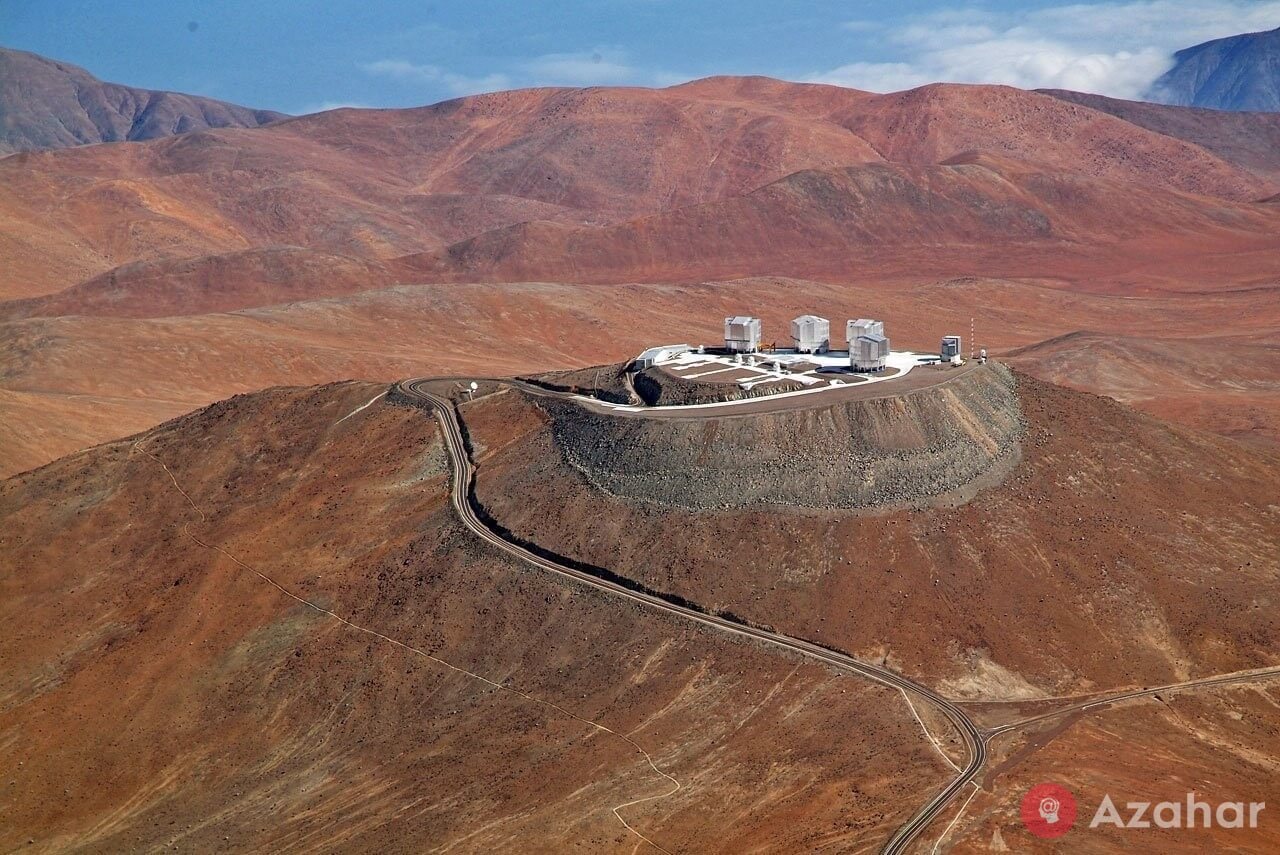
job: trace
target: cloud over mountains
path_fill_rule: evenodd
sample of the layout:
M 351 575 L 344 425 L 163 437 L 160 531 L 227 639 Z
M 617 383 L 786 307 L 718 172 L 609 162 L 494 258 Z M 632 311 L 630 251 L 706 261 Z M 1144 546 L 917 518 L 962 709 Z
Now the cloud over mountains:
M 1065 5 L 1024 11 L 946 10 L 908 17 L 892 23 L 862 20 L 848 22 L 845 28 L 859 39 L 875 40 L 896 48 L 903 58 L 890 61 L 855 61 L 811 75 L 807 79 L 881 92 L 899 90 L 937 81 L 1007 84 L 1024 88 L 1062 88 L 1136 99 L 1172 64 L 1172 51 L 1203 41 L 1251 29 L 1265 29 L 1280 23 L 1280 1 L 1246 2 L 1235 0 L 1145 0 L 1134 2 Z

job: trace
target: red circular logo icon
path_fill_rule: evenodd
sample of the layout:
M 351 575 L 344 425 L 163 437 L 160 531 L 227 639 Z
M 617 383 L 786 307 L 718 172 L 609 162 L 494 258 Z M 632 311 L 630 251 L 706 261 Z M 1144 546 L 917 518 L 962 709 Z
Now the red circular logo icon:
M 1040 838 L 1051 839 L 1060 837 L 1072 828 L 1077 816 L 1077 806 L 1074 796 L 1062 786 L 1052 783 L 1042 783 L 1031 788 L 1022 799 L 1020 812 L 1022 821 L 1030 832 Z

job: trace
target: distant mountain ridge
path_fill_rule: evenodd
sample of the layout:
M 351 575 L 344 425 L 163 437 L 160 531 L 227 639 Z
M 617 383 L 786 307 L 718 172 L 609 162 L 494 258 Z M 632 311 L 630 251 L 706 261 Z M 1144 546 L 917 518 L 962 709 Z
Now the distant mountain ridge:
M 255 127 L 288 117 L 280 112 L 252 109 L 207 98 L 165 91 L 146 90 L 102 81 L 80 67 L 23 51 L 0 48 L 0 155 L 21 151 L 54 149 L 93 143 L 151 139 L 210 128 L 233 127 Z
M 349 282 L 349 258 L 392 262 L 407 283 L 487 274 L 561 276 L 575 282 L 693 275 L 726 278 L 778 272 L 836 276 L 880 237 L 888 247 L 943 245 L 968 256 L 989 246 L 1033 241 L 1112 244 L 1117 230 L 1131 234 L 1157 224 L 1181 235 L 1231 230 L 1250 241 L 1275 234 L 1275 207 L 1247 207 L 1280 191 L 1280 116 L 1101 101 L 1097 105 L 1006 87 L 939 83 L 888 95 L 764 79 L 721 77 L 660 89 L 609 87 L 498 92 L 405 110 L 341 109 L 275 122 L 264 128 L 223 128 L 122 145 L 89 145 L 0 159 L 0 255 L 8 264 L 0 297 L 30 298 L 84 284 L 119 267 L 119 275 L 70 294 L 130 315 L 200 308 L 224 311 L 301 297 L 318 264 L 336 264 L 334 281 Z M 154 291 L 157 270 L 180 271 L 186 283 L 182 298 Z M 1149 202 L 1144 214 L 1115 219 L 1135 198 Z M 228 253 L 233 259 L 176 267 L 167 264 Z M 288 246 L 317 253 L 242 254 Z M 159 268 L 123 267 L 134 262 L 165 262 Z
M 992 351 L 1084 328 L 1152 339 L 1192 334 L 1210 318 L 1224 349 L 1280 330 L 1280 301 L 1267 289 L 1280 270 L 1280 202 L 1260 203 L 1280 194 L 1280 113 L 1236 113 L 986 85 L 934 84 L 886 95 L 755 77 L 718 77 L 661 89 L 631 87 L 549 88 L 490 93 L 409 109 L 340 109 L 249 127 L 222 127 L 143 141 L 15 153 L 0 161 L 0 422 L 33 426 L 0 447 L 0 474 L 19 472 L 86 445 L 152 426 L 197 404 L 263 386 L 424 373 L 516 373 L 627 357 L 660 340 L 715 340 L 715 318 L 748 311 L 781 321 L 816 309 L 852 318 L 883 302 L 902 342 L 936 342 L 937 325 L 967 330 L 976 305 L 991 307 Z M 1233 435 L 1273 442 L 1280 404 L 1273 380 L 1209 398 L 1171 370 L 1149 380 L 1172 386 L 1150 410 Z M 1124 390 L 1137 355 L 1115 350 L 1119 372 L 1075 366 L 1094 391 Z M 444 346 L 441 333 L 460 326 L 470 341 L 510 342 L 498 347 Z M 921 290 L 916 285 L 966 278 L 1010 284 Z M 1130 295 L 1161 301 L 1151 312 L 1131 310 Z M 1073 291 L 1103 296 L 1082 304 Z
M 1155 82 L 1147 93 L 1147 99 L 1167 104 L 1244 111 L 1280 111 L 1280 28 L 1268 31 L 1243 34 L 1210 41 L 1174 53 L 1175 65 Z

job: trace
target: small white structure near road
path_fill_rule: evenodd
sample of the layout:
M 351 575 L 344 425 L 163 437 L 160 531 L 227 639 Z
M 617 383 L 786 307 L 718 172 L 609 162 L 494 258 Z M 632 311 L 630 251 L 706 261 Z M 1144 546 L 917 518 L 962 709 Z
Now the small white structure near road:
M 890 343 L 888 338 L 878 332 L 859 336 L 850 343 L 850 366 L 856 371 L 880 371 L 885 369 L 890 352 Z
M 804 315 L 791 320 L 791 332 L 794 349 L 800 353 L 824 353 L 828 351 L 830 346 L 830 324 L 827 319 L 812 315 Z
M 674 344 L 653 347 L 646 350 L 635 359 L 634 363 L 637 370 L 644 370 L 662 362 L 669 361 L 680 355 L 691 351 L 692 347 L 687 344 Z
M 955 357 L 959 357 L 962 353 L 962 341 L 960 336 L 952 335 L 942 337 L 940 348 L 940 357 L 942 361 L 947 362 L 951 361 Z
M 761 339 L 761 323 L 759 319 L 751 316 L 733 316 L 725 319 L 724 331 L 725 346 L 729 351 L 737 353 L 750 353 L 759 350 Z

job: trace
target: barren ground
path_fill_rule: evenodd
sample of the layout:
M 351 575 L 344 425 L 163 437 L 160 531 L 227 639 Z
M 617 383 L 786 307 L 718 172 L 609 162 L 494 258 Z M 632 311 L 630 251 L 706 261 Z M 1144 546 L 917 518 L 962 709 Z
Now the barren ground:
M 644 499 L 606 491 L 571 463 L 550 421 L 557 413 L 516 392 L 490 396 L 463 407 L 465 422 L 482 456 L 477 490 L 480 501 L 510 531 L 569 557 L 610 568 L 662 590 L 878 661 L 883 658 L 959 697 L 1025 697 L 1158 684 L 1279 662 L 1274 646 L 1280 523 L 1273 485 L 1280 476 L 1280 457 L 1145 417 L 1106 399 L 1061 389 L 1020 374 L 1018 392 L 1027 426 L 1017 467 L 1001 482 L 959 506 L 860 515 L 763 504 L 724 510 L 690 510 L 652 493 Z M 615 450 L 618 474 L 660 484 L 704 460 L 712 464 L 726 443 L 747 441 L 725 418 L 695 422 L 628 421 Z M 824 443 L 823 422 L 798 412 L 771 422 L 772 434 L 753 436 L 765 458 L 778 442 Z M 810 478 L 802 471 L 774 469 L 773 476 L 792 480 L 774 491 L 798 491 Z M 666 438 L 649 445 L 644 429 Z
M 228 313 L 142 319 L 81 317 L 36 318 L 0 324 L 0 421 L 15 426 L 16 440 L 0 449 L 0 473 L 22 471 L 78 449 L 153 425 L 213 400 L 275 384 L 314 383 L 356 377 L 384 380 L 427 374 L 497 376 L 624 361 L 656 341 L 716 341 L 722 318 L 752 306 L 775 331 L 803 312 L 819 310 L 834 318 L 876 312 L 885 319 L 896 346 L 930 352 L 942 332 L 967 335 L 975 312 L 979 341 L 995 353 L 1087 329 L 1094 338 L 1067 344 L 1071 356 L 1057 357 L 1064 345 L 1020 352 L 1011 362 L 1055 381 L 1118 397 L 1161 416 L 1273 447 L 1280 411 L 1272 342 L 1280 330 L 1280 303 L 1273 288 L 1177 293 L 1169 282 L 1143 297 L 1080 293 L 1073 283 L 974 279 L 846 285 L 755 277 L 747 280 L 683 285 L 576 285 L 534 284 L 414 286 Z M 1154 353 L 1210 353 L 1214 371 L 1188 373 L 1184 362 L 1146 356 L 1151 338 L 1166 342 Z M 1206 330 L 1206 316 L 1219 324 Z
M 974 798 L 948 838 L 954 853 L 1019 852 L 1055 852 L 1069 845 L 1071 852 L 1104 853 L 1127 851 L 1267 853 L 1280 846 L 1280 827 L 1269 813 L 1280 796 L 1280 731 L 1277 727 L 1277 687 L 1274 683 L 1172 695 L 1042 725 L 1024 735 L 999 739 L 983 791 Z M 1203 828 L 1158 829 L 1088 828 L 1104 796 L 1109 794 L 1126 820 L 1132 815 L 1127 803 L 1173 801 L 1186 805 L 1187 792 L 1195 792 L 1199 802 L 1266 802 L 1257 829 Z M 1027 832 L 1019 818 L 1021 796 L 1031 787 L 1046 780 L 1067 785 L 1079 802 L 1075 828 L 1059 841 L 1039 840 Z
M 251 129 L 229 128 L 148 141 L 19 154 L 0 159 L 0 419 L 18 437 L 0 449 L 0 474 L 18 472 L 230 395 L 269 386 L 458 372 L 500 376 L 620 362 L 657 341 L 717 341 L 721 317 L 756 312 L 776 335 L 796 314 L 884 317 L 895 345 L 931 351 L 943 333 L 966 334 L 975 319 L 978 343 L 996 352 L 1051 341 L 1018 356 L 1018 365 L 1040 376 L 1120 398 L 1155 414 L 1274 447 L 1280 404 L 1270 348 L 1277 335 L 1278 208 L 1280 119 L 1266 114 L 1234 115 L 988 86 L 933 85 L 889 95 L 755 78 L 718 78 L 660 90 L 612 87 L 494 93 L 411 110 L 338 110 Z M 1212 378 L 1190 377 L 1184 363 L 1189 359 L 1222 367 Z
M 351 383 L 312 389 L 281 389 L 233 399 L 162 426 L 145 436 L 102 446 L 0 484 L 0 612 L 10 630 L 0 642 L 0 742 L 10 760 L 0 801 L 0 848 L 47 852 L 162 849 L 389 852 L 441 846 L 459 851 L 635 851 L 637 843 L 610 809 L 669 789 L 631 745 L 586 723 L 586 718 L 631 737 L 683 786 L 676 794 L 621 810 L 630 823 L 672 851 L 810 850 L 822 845 L 872 850 L 948 773 L 897 693 L 688 627 L 516 565 L 472 541 L 446 508 L 442 454 L 431 418 L 381 401 L 344 420 L 383 387 Z M 227 555 L 201 547 L 192 537 L 225 550 L 301 598 L 414 649 L 365 633 L 302 604 Z M 498 689 L 455 668 L 504 684 L 539 701 Z M 158 458 L 205 516 L 193 513 Z

